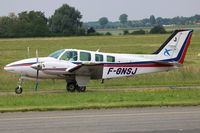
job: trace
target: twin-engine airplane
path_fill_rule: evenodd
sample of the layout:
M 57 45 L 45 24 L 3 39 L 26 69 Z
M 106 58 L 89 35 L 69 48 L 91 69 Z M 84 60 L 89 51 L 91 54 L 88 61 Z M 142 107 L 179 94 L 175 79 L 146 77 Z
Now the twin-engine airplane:
M 36 80 L 36 90 L 38 85 L 38 79 L 63 79 L 67 81 L 67 85 L 66 87 L 67 91 L 72 92 L 77 91 L 81 92 L 85 92 L 87 83 L 91 80 L 103 79 L 109 79 L 113 78 L 122 77 L 134 76 L 140 74 L 167 71 L 175 69 L 179 67 L 183 64 L 186 53 L 192 36 L 193 30 L 176 30 L 161 46 L 155 53 L 151 54 L 124 54 L 108 53 L 104 53 L 97 51 L 95 52 L 83 50 L 69 49 L 65 49 L 59 50 L 51 54 L 47 57 L 38 58 L 33 58 L 21 60 L 7 65 L 4 68 L 6 71 L 15 73 L 20 75 L 20 81 L 18 85 L 14 91 L 18 94 L 22 94 L 22 81 L 25 79 L 32 79 Z

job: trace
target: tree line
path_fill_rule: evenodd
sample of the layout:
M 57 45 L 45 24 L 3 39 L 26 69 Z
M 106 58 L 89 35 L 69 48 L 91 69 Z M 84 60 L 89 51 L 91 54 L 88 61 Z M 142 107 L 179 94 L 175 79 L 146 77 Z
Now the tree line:
M 84 23 L 84 26 L 89 27 L 93 27 L 97 29 L 106 28 L 126 28 L 143 27 L 153 27 L 157 25 L 189 25 L 200 24 L 200 15 L 196 15 L 189 17 L 179 17 L 179 16 L 172 18 L 167 18 L 157 17 L 157 18 L 153 15 L 152 15 L 148 18 L 147 18 L 140 20 L 128 20 L 128 15 L 126 14 L 121 14 L 119 17 L 119 21 L 114 22 L 108 21 L 110 20 L 106 17 L 103 17 L 99 19 L 100 20 L 94 22 L 90 22 Z
M 83 35 L 85 34 L 85 30 L 82 26 L 83 22 L 81 22 L 81 20 L 82 16 L 80 12 L 73 7 L 68 6 L 70 5 L 64 4 L 54 12 L 54 13 L 50 18 L 46 18 L 43 12 L 39 11 L 26 11 L 22 12 L 17 15 L 13 14 L 15 13 L 11 13 L 7 16 L 0 17 L 0 37 L 27 37 L 56 36 L 66 36 L 79 35 Z

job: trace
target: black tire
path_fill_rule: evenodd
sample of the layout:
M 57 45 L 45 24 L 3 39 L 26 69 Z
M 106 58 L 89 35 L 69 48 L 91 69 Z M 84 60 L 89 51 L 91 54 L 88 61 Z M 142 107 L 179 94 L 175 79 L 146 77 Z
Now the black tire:
M 23 90 L 21 86 L 17 86 L 15 89 L 15 93 L 18 94 L 22 94 Z
M 77 90 L 79 92 L 85 92 L 86 91 L 86 87 L 84 86 L 80 87 L 78 87 Z
M 68 92 L 75 92 L 75 91 L 77 87 L 77 86 L 76 82 L 70 82 L 68 83 L 66 88 Z

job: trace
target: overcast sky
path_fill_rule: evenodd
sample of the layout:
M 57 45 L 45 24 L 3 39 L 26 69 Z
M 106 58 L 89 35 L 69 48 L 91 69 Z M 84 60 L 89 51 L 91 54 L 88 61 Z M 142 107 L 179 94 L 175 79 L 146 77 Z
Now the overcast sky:
M 157 17 L 164 17 L 187 16 L 192 16 L 196 14 L 200 14 L 200 0 L 0 0 L 0 16 L 5 16 L 12 12 L 18 13 L 22 11 L 29 10 L 27 11 L 34 10 L 41 11 L 45 13 L 46 17 L 53 15 L 54 11 L 61 6 L 66 3 L 74 7 L 80 11 L 82 13 L 83 17 L 82 21 L 95 21 L 99 19 L 101 17 L 108 17 L 110 21 L 114 21 L 118 20 L 120 14 L 125 13 L 129 16 L 129 20 L 136 20 L 146 18 L 153 14 Z

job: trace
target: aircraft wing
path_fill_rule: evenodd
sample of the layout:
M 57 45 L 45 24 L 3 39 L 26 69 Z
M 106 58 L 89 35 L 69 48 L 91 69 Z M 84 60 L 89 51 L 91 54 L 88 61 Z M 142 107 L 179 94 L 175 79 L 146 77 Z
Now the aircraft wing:
M 43 69 L 41 71 L 47 74 L 54 75 L 61 75 L 59 76 L 66 75 L 72 75 L 81 76 L 90 77 L 92 79 L 100 79 L 102 78 L 103 70 L 103 64 L 101 63 L 94 63 L 88 62 L 87 64 L 87 62 L 77 65 L 74 64 L 70 66 L 68 65 L 63 65 L 63 63 L 57 63 L 57 64 L 54 62 L 50 62 L 49 64 L 49 62 L 43 65 L 47 66 Z
M 77 66 L 67 70 L 67 71 L 76 75 L 84 76 L 88 76 L 92 79 L 101 79 L 103 74 L 103 64 L 97 63 L 85 63 L 83 64 L 77 65 Z

